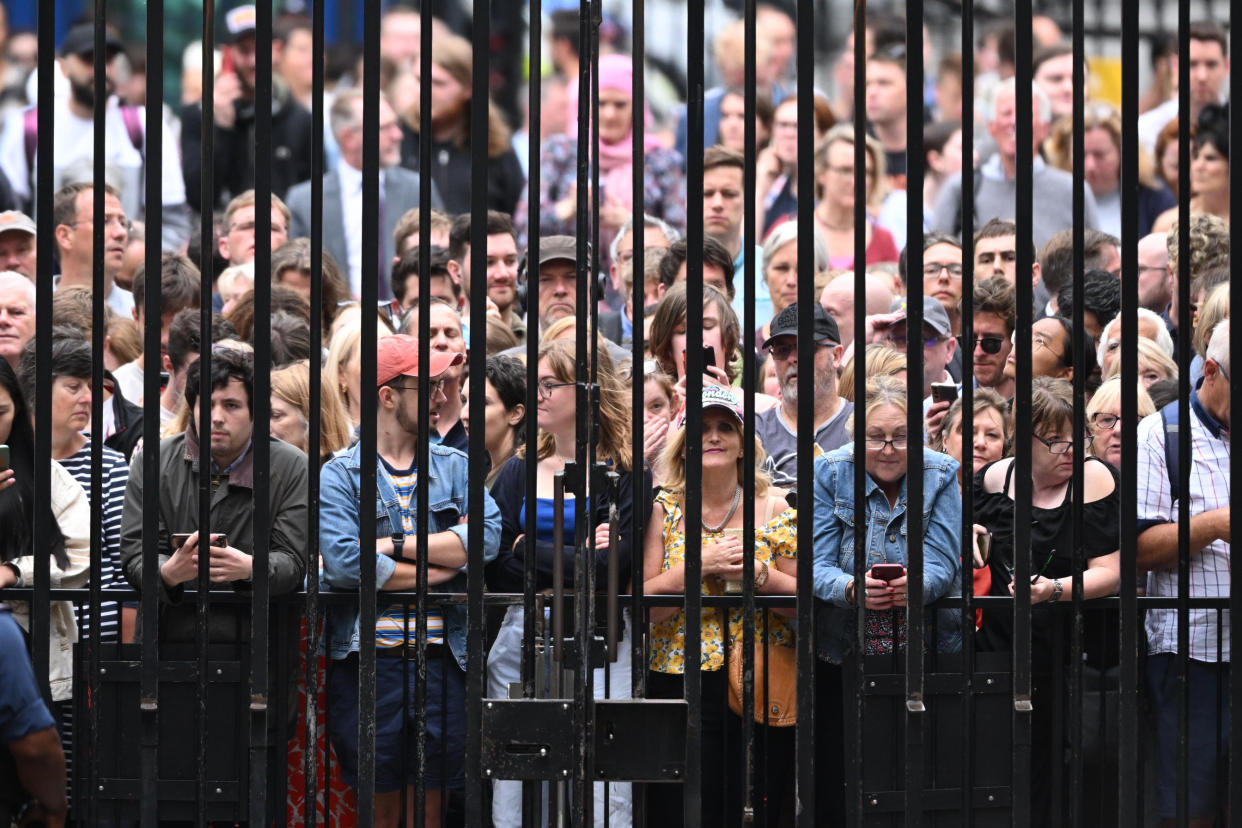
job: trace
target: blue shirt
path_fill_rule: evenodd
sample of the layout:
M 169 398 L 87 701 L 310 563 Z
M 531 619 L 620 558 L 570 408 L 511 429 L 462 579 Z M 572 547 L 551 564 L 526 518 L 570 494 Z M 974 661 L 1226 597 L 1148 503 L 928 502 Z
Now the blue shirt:
M 855 551 L 854 447 L 850 445 L 817 457 L 814 464 L 814 545 L 813 589 L 817 602 L 817 641 L 821 658 L 840 664 L 855 646 L 855 608 L 846 601 L 846 586 L 853 578 Z M 956 474 L 959 463 L 946 455 L 924 448 L 923 562 L 925 603 L 953 594 L 960 580 L 961 500 Z M 882 562 L 907 564 L 907 491 L 904 477 L 895 505 L 890 506 L 888 497 L 868 474 L 865 495 L 866 534 L 865 569 Z M 929 635 L 934 625 L 939 640 L 933 643 L 940 652 L 954 652 L 961 649 L 960 626 L 955 609 L 939 610 L 938 624 L 928 626 Z
M 757 327 L 771 320 L 774 315 L 774 308 L 766 282 L 763 276 L 763 247 L 754 245 L 754 267 L 755 279 L 754 283 L 755 323 Z M 735 292 L 732 306 L 740 322 L 745 322 L 744 310 L 751 292 L 745 278 L 745 255 L 747 244 L 744 238 L 734 261 L 734 276 L 733 280 Z
M 7 608 L 0 610 L 0 674 L 4 679 L 0 684 L 0 745 L 10 745 L 33 733 L 54 727 L 54 722 L 39 691 L 21 630 Z

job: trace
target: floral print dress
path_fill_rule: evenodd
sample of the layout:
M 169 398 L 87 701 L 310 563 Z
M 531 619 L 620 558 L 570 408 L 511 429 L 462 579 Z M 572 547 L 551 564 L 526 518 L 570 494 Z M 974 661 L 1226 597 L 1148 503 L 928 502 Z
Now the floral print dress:
M 685 674 L 685 611 L 679 608 L 671 617 L 651 625 L 649 669 L 660 673 Z M 756 530 L 755 559 L 771 566 L 777 557 L 793 558 L 796 550 L 796 512 L 788 508 Z M 665 514 L 662 529 L 665 552 L 661 571 L 666 571 L 685 562 L 685 533 L 679 526 L 683 515 L 681 499 L 678 494 L 660 490 L 654 501 L 663 507 Z M 726 643 L 722 634 L 721 613 L 718 609 L 705 607 L 701 610 L 701 670 L 715 671 L 724 668 Z M 793 628 L 784 616 L 769 612 L 766 619 L 767 639 L 771 645 L 793 646 L 795 637 Z M 742 639 L 743 619 L 741 609 L 730 609 L 728 623 L 730 640 Z M 724 582 L 716 576 L 705 576 L 702 581 L 702 592 L 707 595 L 724 595 Z M 756 612 L 756 646 L 761 646 L 765 625 L 764 610 Z M 704 531 L 703 543 L 725 537 L 725 532 L 711 533 Z

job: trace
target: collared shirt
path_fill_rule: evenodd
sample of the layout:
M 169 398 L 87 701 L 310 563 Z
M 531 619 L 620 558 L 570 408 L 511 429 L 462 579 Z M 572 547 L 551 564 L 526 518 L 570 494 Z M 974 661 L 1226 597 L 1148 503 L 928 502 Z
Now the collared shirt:
M 1197 390 L 1192 393 L 1190 479 L 1180 483 L 1179 489 L 1191 499 L 1190 512 L 1192 516 L 1230 505 L 1230 434 L 1202 407 Z M 1138 428 L 1137 480 L 1146 481 L 1139 489 L 1138 515 L 1140 532 L 1152 526 L 1177 522 L 1180 507 L 1172 498 L 1165 448 L 1166 433 L 1161 415 L 1157 412 L 1143 419 Z M 1189 658 L 1209 662 L 1230 660 L 1230 623 L 1228 610 L 1218 616 L 1216 609 L 1191 609 L 1189 615 Z M 1190 597 L 1227 597 L 1230 590 L 1230 542 L 1217 540 L 1190 556 Z M 1153 609 L 1148 611 L 1145 623 L 1150 653 L 1178 653 L 1177 610 Z M 1175 597 L 1178 592 L 1178 574 L 1175 568 L 1148 573 L 1147 595 Z M 1217 652 L 1218 633 L 1223 643 L 1221 651 Z
M 763 246 L 753 245 L 755 278 L 753 288 L 756 323 L 761 325 L 772 319 L 775 314 L 774 308 L 766 282 L 763 276 Z M 740 320 L 744 320 L 744 309 L 751 293 L 750 288 L 745 278 L 745 255 L 748 243 L 743 239 L 737 256 L 734 260 L 734 275 L 733 280 L 735 291 L 732 307 Z
M 362 289 L 362 258 L 363 236 L 362 218 L 363 198 L 363 173 L 349 165 L 345 160 L 341 158 L 337 171 L 340 180 L 344 226 L 348 256 L 348 271 L 352 296 L 360 296 Z M 384 175 L 381 169 L 379 187 L 382 195 L 384 184 Z

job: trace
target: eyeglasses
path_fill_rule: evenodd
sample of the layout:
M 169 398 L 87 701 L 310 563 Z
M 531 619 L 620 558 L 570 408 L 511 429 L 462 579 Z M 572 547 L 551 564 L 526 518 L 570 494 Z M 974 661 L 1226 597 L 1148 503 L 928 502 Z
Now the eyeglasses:
M 432 397 L 443 393 L 446 381 L 443 379 L 439 379 L 430 382 L 429 387 L 430 393 Z M 391 384 L 388 387 L 404 391 L 419 391 L 418 385 L 410 386 Z
M 923 273 L 925 278 L 933 278 L 939 276 L 942 270 L 947 270 L 952 278 L 961 278 L 963 274 L 963 266 L 958 263 L 929 262 L 924 264 Z
M 559 383 L 553 382 L 549 379 L 545 379 L 538 382 L 537 385 L 540 399 L 547 400 L 551 398 L 553 390 L 557 388 L 574 386 L 577 383 L 571 382 L 561 382 Z
M 867 450 L 879 452 L 884 450 L 886 446 L 891 445 L 895 451 L 905 451 L 908 447 L 908 436 L 898 436 L 890 439 L 874 438 L 869 437 L 864 440 Z
M 1227 384 L 1231 385 L 1231 381 L 1228 373 L 1224 367 L 1219 363 L 1217 361 L 1216 366 L 1220 373 L 1224 378 Z
M 977 347 L 982 347 L 983 352 L 990 355 L 994 355 L 1000 352 L 1005 341 L 1004 338 L 988 336 L 974 338 L 973 343 L 967 343 L 962 335 L 957 337 L 960 347 L 973 351 Z
M 798 347 L 797 343 L 781 342 L 783 343 L 766 344 L 765 348 L 773 358 L 779 361 L 787 360 L 792 354 L 796 354 Z M 836 347 L 836 343 L 828 342 L 815 342 L 813 347 L 820 348 L 831 348 Z
M 1033 437 L 1047 448 L 1050 454 L 1057 455 L 1062 455 L 1070 452 L 1074 449 L 1076 440 L 1048 440 L 1037 434 L 1033 434 Z M 1089 447 L 1094 439 L 1090 435 L 1084 438 L 1083 448 Z
M 1099 412 L 1093 415 L 1090 419 L 1093 427 L 1101 431 L 1109 431 L 1114 429 L 1121 421 L 1121 417 L 1117 415 Z

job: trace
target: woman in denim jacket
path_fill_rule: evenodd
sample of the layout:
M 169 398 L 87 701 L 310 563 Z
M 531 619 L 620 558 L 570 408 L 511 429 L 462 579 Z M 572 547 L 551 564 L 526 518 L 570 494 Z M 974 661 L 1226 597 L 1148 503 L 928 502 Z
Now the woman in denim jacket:
M 904 567 L 907 562 L 907 387 L 893 377 L 875 377 L 868 382 L 865 408 L 866 468 L 866 583 L 857 586 L 853 573 L 855 515 L 854 448 L 852 444 L 816 458 L 814 469 L 814 594 L 817 600 L 817 644 L 819 651 L 816 681 L 818 763 L 842 796 L 828 798 L 843 820 L 844 802 L 842 664 L 853 652 L 857 637 L 855 600 L 864 600 L 867 609 L 866 654 L 904 651 L 907 580 Z M 959 463 L 946 455 L 923 449 L 923 587 L 926 604 L 953 593 L 960 579 L 961 498 L 956 476 Z M 939 610 L 936 622 L 928 624 L 929 644 L 942 653 L 961 650 L 960 625 L 953 610 Z M 870 575 L 876 564 L 902 565 L 902 575 L 887 581 Z

